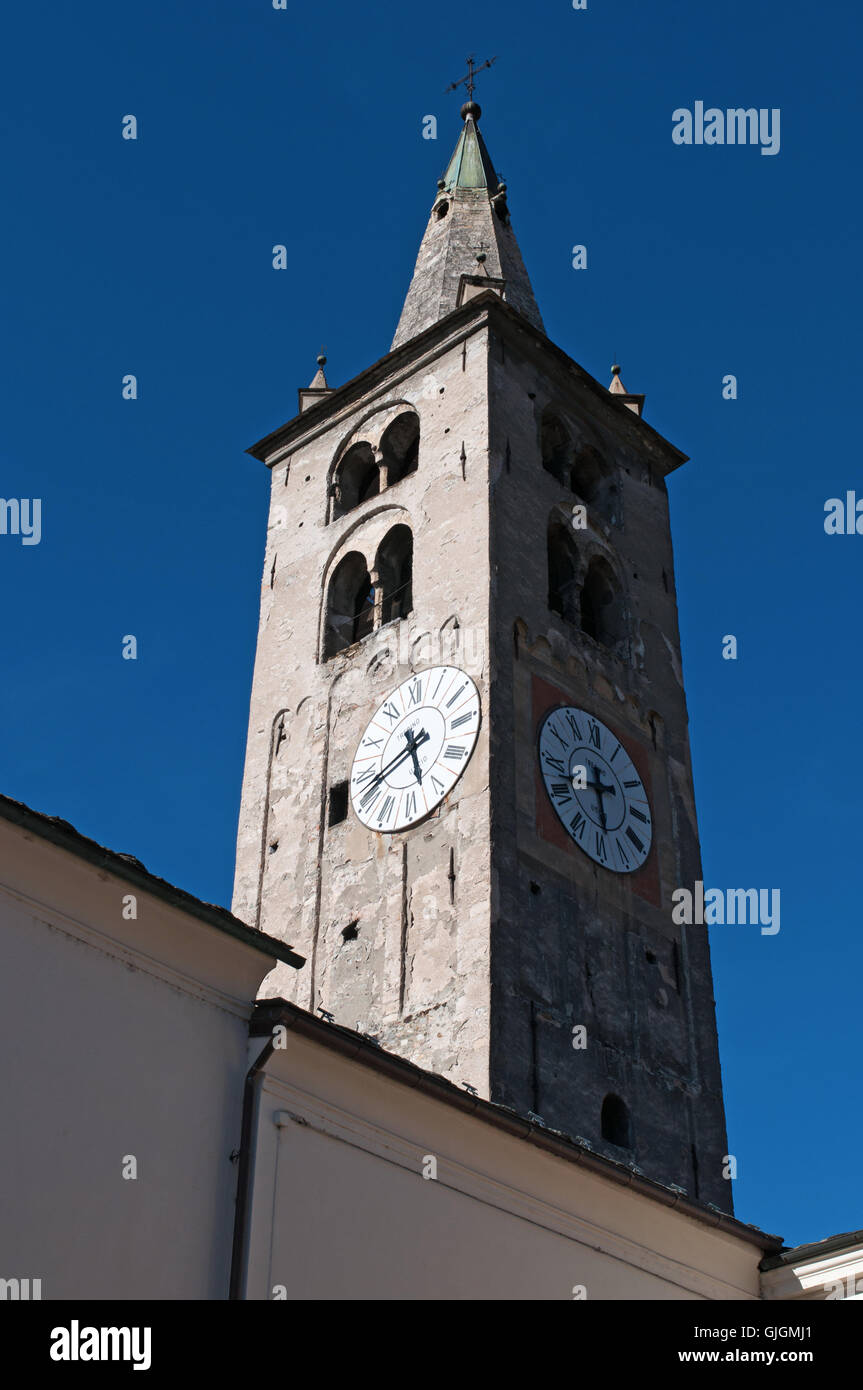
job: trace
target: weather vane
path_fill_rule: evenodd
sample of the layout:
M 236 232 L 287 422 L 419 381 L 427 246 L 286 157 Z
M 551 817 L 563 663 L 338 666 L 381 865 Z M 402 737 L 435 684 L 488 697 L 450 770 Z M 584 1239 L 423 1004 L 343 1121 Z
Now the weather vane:
M 453 83 L 446 89 L 446 93 L 456 90 L 462 84 L 466 85 L 469 101 L 473 101 L 473 94 L 475 85 L 474 78 L 476 73 L 492 66 L 497 57 L 488 60 L 477 68 L 475 66 L 475 59 L 472 55 L 467 58 L 468 74 L 464 77 Z

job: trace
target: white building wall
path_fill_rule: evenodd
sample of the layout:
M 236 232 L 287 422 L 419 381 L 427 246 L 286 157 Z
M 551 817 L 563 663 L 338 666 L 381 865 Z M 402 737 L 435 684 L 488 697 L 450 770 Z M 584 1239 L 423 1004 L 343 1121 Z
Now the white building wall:
M 40 1279 L 42 1299 L 221 1299 L 227 1296 L 237 1170 L 229 1155 L 239 1146 L 249 1016 L 257 988 L 276 959 L 6 821 L 0 820 L 0 1113 L 4 1124 L 0 1156 L 0 1279 Z M 137 921 L 122 918 L 123 896 L 137 895 Z M 123 1178 L 127 1155 L 137 1160 L 137 1178 Z
M 274 1052 L 260 1096 L 247 1297 L 255 1299 L 509 1299 L 572 1300 L 579 1285 L 588 1299 L 759 1299 L 759 1247 L 739 1235 L 713 1227 L 553 1154 L 311 1040 L 288 1032 L 286 1049 Z M 437 1158 L 437 1180 L 422 1178 L 428 1156 Z

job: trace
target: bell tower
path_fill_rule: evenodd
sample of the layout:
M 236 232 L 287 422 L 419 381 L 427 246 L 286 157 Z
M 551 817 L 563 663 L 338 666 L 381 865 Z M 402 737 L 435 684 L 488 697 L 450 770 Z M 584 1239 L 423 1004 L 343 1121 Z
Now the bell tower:
M 293 419 L 249 450 L 271 470 L 271 501 L 237 854 L 233 912 L 302 950 L 309 963 L 301 973 L 277 967 L 265 986 L 474 1091 L 698 1199 L 732 1210 L 722 1164 L 727 1148 L 706 927 L 674 925 L 671 893 L 701 877 L 676 605 L 666 477 L 687 460 L 642 419 L 643 398 L 625 391 L 617 366 L 606 388 L 547 338 L 511 224 L 508 197 L 479 131 L 480 107 L 470 100 L 452 159 L 439 184 L 395 337 L 388 354 L 344 386 L 329 387 L 322 362 Z

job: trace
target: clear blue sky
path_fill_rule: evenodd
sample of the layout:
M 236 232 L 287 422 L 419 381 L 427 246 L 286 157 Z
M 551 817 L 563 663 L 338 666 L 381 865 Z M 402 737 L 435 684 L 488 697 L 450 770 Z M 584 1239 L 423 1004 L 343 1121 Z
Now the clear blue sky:
M 693 458 L 669 483 L 700 826 L 708 885 L 781 888 L 780 935 L 727 927 L 712 932 L 721 1047 L 739 1216 L 796 1242 L 863 1225 L 857 1162 L 863 1131 L 859 1101 L 861 936 L 858 881 L 862 763 L 859 601 L 863 538 L 824 535 L 824 499 L 863 486 L 859 436 L 860 9 L 857 4 L 727 0 L 722 5 L 595 0 L 581 13 L 570 2 L 297 5 L 275 12 L 270 1 L 70 5 L 53 0 L 6 15 L 0 102 L 5 171 L 0 298 L 6 348 L 0 381 L 2 496 L 42 498 L 44 535 L 38 547 L 0 536 L 4 618 L 0 790 L 73 825 L 207 900 L 229 903 L 264 541 L 268 475 L 243 449 L 292 415 L 322 342 L 338 385 L 387 351 L 433 194 L 459 130 L 459 97 L 442 95 L 470 52 L 500 59 L 478 88 L 485 138 L 509 189 L 514 224 L 550 336 L 603 382 L 617 357 L 628 389 L 647 393 L 647 419 Z M 673 145 L 671 112 L 695 104 L 781 108 L 781 151 Z M 140 400 L 121 400 L 121 376 L 138 375 Z M 271 247 L 285 242 L 292 269 L 272 270 Z M 588 271 L 571 269 L 572 244 L 588 245 Z M 121 660 L 121 637 L 138 636 L 139 661 Z M 739 377 L 739 400 L 721 400 L 723 374 Z M 739 660 L 721 660 L 723 634 L 739 637 Z M 423 115 L 438 115 L 439 141 L 421 139 Z M 121 140 L 121 117 L 138 117 L 138 142 Z

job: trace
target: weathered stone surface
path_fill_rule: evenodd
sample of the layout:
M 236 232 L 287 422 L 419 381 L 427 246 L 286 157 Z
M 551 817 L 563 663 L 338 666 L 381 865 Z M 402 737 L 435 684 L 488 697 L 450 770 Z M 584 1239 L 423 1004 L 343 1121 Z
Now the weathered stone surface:
M 728 1208 L 728 1184 L 720 1175 L 726 1147 L 706 929 L 673 926 L 670 893 L 700 876 L 664 473 L 682 457 L 506 306 L 488 296 L 463 308 L 298 419 L 268 443 L 272 496 L 233 911 L 292 944 L 310 960 L 303 972 L 274 970 L 265 988 L 376 1036 L 384 1046 L 493 1098 L 624 1158 L 600 1136 L 600 1111 L 609 1091 L 623 1096 L 633 1121 L 632 1157 L 644 1172 Z M 380 700 L 409 673 L 442 658 L 421 636 L 454 641 L 442 657 L 469 666 L 482 695 L 483 725 L 471 762 L 448 800 L 425 823 L 397 835 L 375 835 L 354 818 L 326 826 L 328 788 L 347 778 L 363 727 Z M 624 741 L 650 788 L 655 846 L 639 874 L 614 875 L 595 865 L 577 848 L 544 836 L 535 744 L 542 703 L 536 688 L 595 711 Z M 552 403 L 577 441 L 590 441 L 610 462 L 620 492 L 615 525 L 596 517 L 577 540 L 584 555 L 607 553 L 624 585 L 629 637 L 624 657 L 616 656 L 547 609 L 546 537 L 550 515 L 571 510 L 572 494 L 540 466 L 540 418 Z M 414 612 L 326 662 L 320 658 L 327 575 L 349 547 L 370 558 L 392 522 L 407 521 L 414 533 Z M 418 412 L 421 430 L 418 470 L 333 522 L 327 494 L 334 465 L 349 440 L 377 438 L 404 402 Z M 572 1028 L 586 1025 L 589 1046 L 573 1050 Z
M 489 340 L 489 405 L 491 461 L 491 729 L 493 893 L 491 1097 L 542 1115 L 548 1125 L 581 1134 L 601 1150 L 620 1158 L 621 1152 L 601 1139 L 599 1120 L 603 1098 L 610 1092 L 623 1097 L 632 1117 L 635 1161 L 645 1172 L 730 1210 L 730 1184 L 721 1176 L 726 1140 L 706 927 L 675 927 L 671 919 L 673 889 L 701 877 L 681 665 L 665 472 L 678 463 L 648 427 L 564 366 L 534 335 L 501 319 Z M 544 790 L 536 772 L 536 735 L 550 697 L 536 694 L 538 680 L 568 703 L 591 710 L 620 736 L 649 789 L 654 821 L 654 849 L 641 872 L 618 876 L 596 865 L 575 846 L 547 839 L 541 829 Z M 545 537 L 550 517 L 571 511 L 573 493 L 538 465 L 542 414 L 550 405 L 564 421 L 576 446 L 590 444 L 609 462 L 618 490 L 614 525 L 594 520 L 575 536 L 581 566 L 601 553 L 621 578 L 626 604 L 628 651 L 622 659 L 548 610 Z M 572 1048 L 572 1026 L 586 1025 L 589 1045 L 581 1052 Z
M 403 835 L 379 836 L 361 826 L 354 816 L 329 828 L 325 822 L 328 789 L 349 777 L 356 746 L 374 707 L 410 672 L 446 660 L 459 665 L 463 634 L 470 634 L 470 669 L 487 710 L 488 588 L 478 577 L 488 573 L 488 484 L 487 353 L 481 312 L 473 314 L 470 326 L 393 361 L 392 371 L 344 405 L 339 392 L 305 415 L 288 451 L 274 450 L 272 496 L 234 896 L 238 915 L 292 942 L 310 961 L 304 972 L 274 971 L 266 988 L 377 1036 L 384 1045 L 488 1094 L 489 920 L 490 879 L 487 728 L 483 727 L 471 762 L 447 802 L 425 824 Z M 321 661 L 323 602 L 329 574 L 346 550 L 360 550 L 371 567 L 380 539 L 397 522 L 407 522 L 414 532 L 414 611 L 333 659 Z M 420 414 L 419 470 L 336 520 L 329 519 L 328 488 L 335 459 L 358 437 L 375 442 L 405 403 Z M 272 730 L 283 717 L 286 735 L 279 744 Z M 341 932 L 356 920 L 357 937 L 344 941 Z M 449 876 L 451 850 L 455 877 L 451 897 Z

